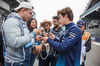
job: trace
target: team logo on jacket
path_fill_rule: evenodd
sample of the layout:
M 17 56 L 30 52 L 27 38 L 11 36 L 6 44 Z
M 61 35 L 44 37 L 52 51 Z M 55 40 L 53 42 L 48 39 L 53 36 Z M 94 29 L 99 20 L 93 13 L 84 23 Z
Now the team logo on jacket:
M 75 33 L 71 32 L 69 34 L 69 38 L 74 39 L 76 35 Z

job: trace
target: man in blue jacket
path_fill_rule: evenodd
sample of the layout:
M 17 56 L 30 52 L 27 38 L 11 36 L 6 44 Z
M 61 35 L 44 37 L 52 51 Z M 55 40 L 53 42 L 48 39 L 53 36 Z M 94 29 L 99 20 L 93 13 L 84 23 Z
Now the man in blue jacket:
M 80 28 L 75 25 L 73 21 L 73 14 L 72 10 L 68 7 L 67 7 L 63 9 L 58 11 L 59 20 L 62 26 L 66 28 L 62 28 L 66 31 L 65 32 L 61 38 L 61 41 L 59 42 L 54 42 L 57 40 L 53 34 L 49 34 L 49 37 L 44 37 L 43 41 L 46 43 L 47 41 L 56 51 L 60 52 L 59 53 L 57 61 L 56 66 L 80 66 L 80 59 L 81 45 L 82 37 L 80 36 L 82 36 Z

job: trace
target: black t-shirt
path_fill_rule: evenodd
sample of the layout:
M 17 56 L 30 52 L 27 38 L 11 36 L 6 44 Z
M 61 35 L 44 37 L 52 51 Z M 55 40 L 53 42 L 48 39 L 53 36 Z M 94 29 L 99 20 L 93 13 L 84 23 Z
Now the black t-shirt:
M 4 63 L 3 52 L 3 43 L 1 31 L 0 32 L 0 61 L 3 65 Z

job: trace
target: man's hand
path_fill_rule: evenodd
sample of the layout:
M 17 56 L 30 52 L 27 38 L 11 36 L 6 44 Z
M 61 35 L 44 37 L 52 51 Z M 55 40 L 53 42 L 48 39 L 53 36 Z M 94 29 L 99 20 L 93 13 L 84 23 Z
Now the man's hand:
M 39 35 L 37 37 L 38 42 L 39 41 L 43 41 L 43 37 Z
M 41 29 L 36 29 L 36 28 L 32 31 L 37 35 L 39 34 L 39 30 Z
M 55 39 L 55 36 L 51 33 L 49 33 L 49 37 L 53 40 Z
M 44 37 L 43 39 L 44 43 L 47 43 L 47 39 L 50 37 Z

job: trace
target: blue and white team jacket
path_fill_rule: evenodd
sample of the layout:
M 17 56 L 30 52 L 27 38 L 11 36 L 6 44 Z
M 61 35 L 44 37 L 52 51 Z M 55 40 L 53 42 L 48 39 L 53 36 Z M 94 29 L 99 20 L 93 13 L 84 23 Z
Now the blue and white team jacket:
M 80 28 L 78 27 L 77 27 L 73 22 L 65 26 L 66 28 L 65 32 L 62 37 L 61 42 L 56 42 L 50 38 L 47 39 L 47 41 L 55 50 L 59 52 L 59 53 L 56 66 L 80 66 L 80 60 L 81 46 L 82 36 Z M 72 27 L 73 26 L 75 27 Z

